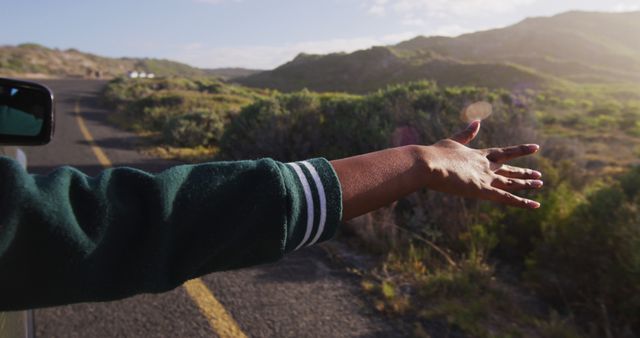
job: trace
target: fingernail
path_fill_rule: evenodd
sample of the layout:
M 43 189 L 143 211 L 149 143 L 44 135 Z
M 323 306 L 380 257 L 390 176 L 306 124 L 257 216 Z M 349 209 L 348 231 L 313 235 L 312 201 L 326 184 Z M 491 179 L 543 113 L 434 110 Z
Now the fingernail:
M 532 173 L 535 179 L 536 178 L 540 178 L 542 177 L 542 173 L 538 171 L 533 170 L 535 171 L 532 171 Z
M 473 128 L 478 127 L 476 126 L 482 122 L 479 120 L 475 120 L 473 121 L 469 124 L 468 128 Z
M 530 183 L 532 187 L 538 188 L 542 187 L 544 183 L 543 182 L 542 180 L 533 180 L 535 181 L 531 181 L 531 183 Z
M 529 200 L 528 202 L 527 200 L 527 204 L 530 208 L 531 207 L 535 209 L 539 208 L 542 205 L 538 202 Z
M 540 146 L 536 144 L 528 144 L 530 145 L 526 145 L 533 151 L 538 151 L 540 148 Z

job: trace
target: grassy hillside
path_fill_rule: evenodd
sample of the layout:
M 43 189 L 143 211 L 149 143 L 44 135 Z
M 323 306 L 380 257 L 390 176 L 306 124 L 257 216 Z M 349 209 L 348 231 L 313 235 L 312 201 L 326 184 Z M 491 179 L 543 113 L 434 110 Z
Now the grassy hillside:
M 284 91 L 292 91 L 306 88 L 317 91 L 340 91 L 360 93 L 374 91 L 385 85 L 428 79 L 443 85 L 474 85 L 492 88 L 521 86 L 528 87 L 536 87 L 558 81 L 551 77 L 542 75 L 520 66 L 511 64 L 490 62 L 462 62 L 454 59 L 440 57 L 436 55 L 427 55 L 420 59 L 414 59 L 401 56 L 392 49 L 385 47 L 374 47 L 367 50 L 359 51 L 349 54 L 339 53 L 323 56 L 302 54 L 292 61 L 272 71 L 265 72 L 239 79 L 238 82 L 250 86 L 273 88 Z
M 213 78 L 180 78 L 176 77 L 166 78 L 162 77 L 141 81 L 120 77 L 111 81 L 102 94 L 103 102 L 115 112 L 109 116 L 110 121 L 125 129 L 135 131 L 143 135 L 150 143 L 164 146 L 156 149 L 161 155 L 175 156 L 186 158 L 197 156 L 209 156 L 216 152 L 219 139 L 228 120 L 245 106 L 270 94 L 266 91 L 252 89 L 225 83 Z
M 368 92 L 388 85 L 423 79 L 429 79 L 444 85 L 475 85 L 493 88 L 535 88 L 565 82 L 588 83 L 640 83 L 640 12 L 613 13 L 568 12 L 551 17 L 530 18 L 509 27 L 467 34 L 455 38 L 441 37 L 418 37 L 393 46 L 377 47 L 349 54 L 341 53 L 325 55 L 302 55 L 272 71 L 260 73 L 238 80 L 242 84 L 290 91 L 305 88 L 322 91 Z
M 527 65 L 538 70 L 559 75 L 571 79 L 578 79 L 585 75 L 600 77 L 616 76 L 624 80 L 640 81 L 640 12 L 617 13 L 568 12 L 550 17 L 529 18 L 509 27 L 467 34 L 455 38 L 437 37 L 420 37 L 395 45 L 393 49 L 408 55 L 415 55 L 427 50 L 444 56 L 466 61 L 508 61 Z
M 25 75 L 83 77 L 100 70 L 104 76 L 112 76 L 124 74 L 129 70 L 134 69 L 135 64 L 135 60 L 121 60 L 105 58 L 71 49 L 65 50 L 51 49 L 35 44 L 24 44 L 16 46 L 4 46 L 0 47 L 0 75 L 11 76 L 16 76 Z
M 252 74 L 259 71 L 238 68 L 234 69 L 200 69 L 178 62 L 162 59 L 140 58 L 108 58 L 86 53 L 73 49 L 62 50 L 49 48 L 36 44 L 22 44 L 17 46 L 0 46 L 0 76 L 27 76 L 60 77 L 111 78 L 124 75 L 129 71 L 134 70 L 148 72 L 161 76 L 203 77 L 207 76 L 211 77 L 230 78 Z
M 262 70 L 241 68 L 218 68 L 214 69 L 205 69 L 204 72 L 208 75 L 216 77 L 222 79 L 227 80 L 231 80 L 237 78 L 244 77 L 256 74 L 262 72 Z

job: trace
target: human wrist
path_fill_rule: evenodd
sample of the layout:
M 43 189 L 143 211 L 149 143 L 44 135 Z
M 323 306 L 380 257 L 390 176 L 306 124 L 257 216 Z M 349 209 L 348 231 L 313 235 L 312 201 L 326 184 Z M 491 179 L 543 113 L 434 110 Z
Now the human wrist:
M 417 147 L 413 150 L 416 158 L 416 167 L 420 169 L 418 169 L 418 175 L 417 179 L 421 182 L 421 188 L 427 188 L 432 185 L 437 170 L 436 169 L 437 149 L 432 145 L 429 146 L 414 146 Z
M 407 189 L 411 191 L 416 191 L 425 187 L 425 180 L 429 177 L 428 173 L 430 169 L 431 150 L 425 146 L 419 145 L 408 145 L 400 147 L 394 149 L 402 154 L 396 159 L 406 163 L 406 169 L 403 180 Z

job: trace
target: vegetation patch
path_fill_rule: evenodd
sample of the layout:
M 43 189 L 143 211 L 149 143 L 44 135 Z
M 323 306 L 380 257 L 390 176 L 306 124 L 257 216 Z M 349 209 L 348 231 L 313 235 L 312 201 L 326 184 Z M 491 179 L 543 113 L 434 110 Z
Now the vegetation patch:
M 537 90 L 510 91 L 471 87 L 441 87 L 427 81 L 391 86 L 367 95 L 316 93 L 305 90 L 287 94 L 249 89 L 209 79 L 166 78 L 149 81 L 115 80 L 106 88 L 103 98 L 117 110 L 112 119 L 145 135 L 157 146 L 155 153 L 190 160 L 215 159 L 219 160 L 270 157 L 284 162 L 313 157 L 339 158 L 408 143 L 431 144 L 463 126 L 459 113 L 467 104 L 481 100 L 492 103 L 495 113 L 483 122 L 482 131 L 471 146 L 480 148 L 538 141 L 542 144 L 541 154 L 513 164 L 536 168 L 544 173 L 545 188 L 532 197 L 542 202 L 542 208 L 533 213 L 426 191 L 416 193 L 387 208 L 356 219 L 343 228 L 341 238 L 357 250 L 378 257 L 372 269 L 361 270 L 363 290 L 371 295 L 373 306 L 384 314 L 411 319 L 415 336 L 439 335 L 444 331 L 482 337 L 571 337 L 632 336 L 640 331 L 637 320 L 640 303 L 637 299 L 640 243 L 638 207 L 640 172 L 635 168 L 640 141 L 634 130 L 639 114 L 638 94 L 626 87 L 582 85 L 558 86 Z
M 113 109 L 114 113 L 110 116 L 110 120 L 121 127 L 143 134 L 152 144 L 173 150 L 164 153 L 185 154 L 187 150 L 176 151 L 180 148 L 207 148 L 209 151 L 197 151 L 198 154 L 212 154 L 222 136 L 225 126 L 233 115 L 237 114 L 241 108 L 260 98 L 270 95 L 265 91 L 253 90 L 233 85 L 226 84 L 216 79 L 204 78 L 189 79 L 185 78 L 164 78 L 135 80 L 122 78 L 117 78 L 109 83 L 102 95 L 104 102 Z

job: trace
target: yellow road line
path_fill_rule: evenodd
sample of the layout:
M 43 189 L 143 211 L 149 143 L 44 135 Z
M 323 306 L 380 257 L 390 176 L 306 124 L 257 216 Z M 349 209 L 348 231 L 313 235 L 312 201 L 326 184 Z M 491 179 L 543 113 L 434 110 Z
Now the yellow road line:
M 86 126 L 82 117 L 80 114 L 79 102 L 76 102 L 74 111 L 77 123 L 79 127 L 81 132 L 86 140 L 89 144 L 92 150 L 100 163 L 103 167 L 108 168 L 112 167 L 112 163 L 103 151 L 95 142 L 93 137 Z
M 221 338 L 245 338 L 247 337 L 242 331 L 236 322 L 206 286 L 199 277 L 183 284 L 183 286 L 192 300 L 199 308 L 201 313 L 205 316 L 214 332 Z M 76 120 L 81 132 L 91 148 L 101 165 L 105 168 L 113 167 L 112 163 L 101 148 L 96 144 L 81 115 L 80 110 L 79 103 L 76 101 L 74 112 Z
M 234 337 L 243 338 L 247 337 L 241 330 L 235 321 L 225 310 L 223 306 L 213 295 L 200 278 L 187 281 L 183 286 L 189 295 L 198 305 L 214 330 L 221 338 L 230 338 Z

